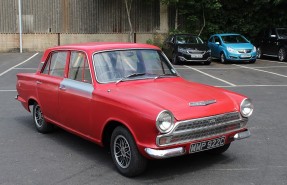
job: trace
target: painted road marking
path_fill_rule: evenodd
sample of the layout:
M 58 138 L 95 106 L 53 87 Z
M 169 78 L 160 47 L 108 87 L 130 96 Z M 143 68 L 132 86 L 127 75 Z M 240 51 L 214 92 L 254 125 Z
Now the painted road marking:
M 21 65 L 25 63 L 30 60 L 37 55 L 39 54 L 37 53 L 35 54 L 29 58 L 22 62 L 12 67 L 5 71 L 0 74 L 0 77 L 7 73 L 8 72 Z
M 233 64 L 234 65 L 239 67 L 253 70 L 262 72 L 271 74 L 283 77 L 286 77 L 287 79 L 287 76 L 285 75 L 280 74 L 268 71 L 258 69 L 244 66 Z
M 195 68 L 187 66 L 184 67 L 186 67 L 196 71 L 203 74 L 212 78 L 220 81 L 230 85 L 231 86 L 237 86 L 234 84 L 224 80 L 211 75 L 207 73 L 201 71 Z

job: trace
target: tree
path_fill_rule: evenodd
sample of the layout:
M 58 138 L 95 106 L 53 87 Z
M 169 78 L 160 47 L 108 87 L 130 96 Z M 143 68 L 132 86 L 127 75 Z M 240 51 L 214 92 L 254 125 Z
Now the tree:
M 127 15 L 130 29 L 129 36 L 129 42 L 134 42 L 134 33 L 133 26 L 131 20 L 131 12 L 132 4 L 133 0 L 125 0 L 125 4 L 126 10 Z

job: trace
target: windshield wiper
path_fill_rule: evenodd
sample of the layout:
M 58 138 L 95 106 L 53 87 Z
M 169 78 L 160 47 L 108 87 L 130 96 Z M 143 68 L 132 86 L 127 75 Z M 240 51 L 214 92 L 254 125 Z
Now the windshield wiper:
M 153 79 L 155 80 L 159 78 L 168 77 L 176 77 L 179 75 L 175 74 L 162 74 L 157 76 Z
M 133 73 L 131 74 L 126 76 L 117 81 L 116 80 L 116 84 L 123 81 L 128 78 L 132 77 L 141 76 L 145 75 L 147 73 Z

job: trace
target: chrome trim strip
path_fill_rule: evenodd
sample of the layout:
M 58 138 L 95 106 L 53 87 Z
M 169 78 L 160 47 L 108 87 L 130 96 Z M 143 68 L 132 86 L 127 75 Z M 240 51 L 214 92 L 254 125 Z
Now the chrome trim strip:
M 183 155 L 186 153 L 185 149 L 183 147 L 179 147 L 177 148 L 168 149 L 162 150 L 158 150 L 149 148 L 145 148 L 145 152 L 151 157 L 157 159 L 161 159 L 173 157 Z
M 78 81 L 65 78 L 64 79 L 60 84 L 59 88 L 66 91 L 71 91 L 75 94 L 77 94 L 83 96 L 88 96 L 90 98 L 92 97 L 92 93 L 94 89 L 93 85 L 91 84 Z

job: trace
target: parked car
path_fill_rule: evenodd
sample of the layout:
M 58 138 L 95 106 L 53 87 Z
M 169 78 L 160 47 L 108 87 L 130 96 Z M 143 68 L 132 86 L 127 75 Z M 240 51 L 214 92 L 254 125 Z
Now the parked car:
M 226 33 L 224 34 L 216 34 L 211 36 L 208 41 L 208 46 L 211 50 L 211 57 L 214 58 L 220 59 L 221 63 L 226 63 L 229 61 L 249 61 L 247 62 L 252 63 L 256 62 L 256 47 L 251 44 L 245 37 L 239 34 L 232 34 Z
M 114 163 L 118 171 L 125 176 L 137 176 L 145 170 L 148 159 L 161 159 L 195 153 L 207 150 L 212 153 L 218 154 L 226 151 L 232 141 L 248 137 L 250 133 L 247 127 L 248 117 L 253 113 L 253 106 L 250 99 L 242 95 L 223 89 L 188 81 L 180 77 L 163 53 L 158 47 L 145 44 L 123 43 L 88 43 L 53 47 L 45 51 L 36 73 L 18 73 L 16 86 L 18 94 L 16 97 L 27 111 L 32 111 L 33 119 L 36 129 L 41 133 L 51 132 L 54 124 L 68 131 L 98 144 L 109 148 Z
M 257 54 L 258 58 L 262 58 L 264 56 L 278 57 L 279 61 L 286 61 L 287 59 L 287 28 L 270 28 L 264 30 L 260 32 L 259 36 L 257 38 Z
M 202 63 L 208 66 L 211 62 L 210 53 L 209 47 L 208 49 L 206 42 L 205 44 L 200 37 L 189 34 L 173 34 L 175 35 L 171 35 L 164 41 L 162 49 L 167 56 L 169 58 L 170 58 L 173 64 L 178 64 L 182 62 L 191 62 Z

